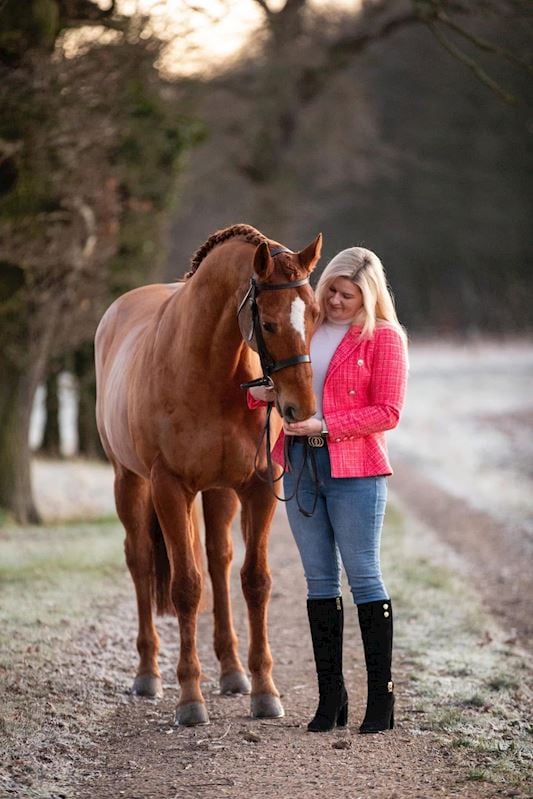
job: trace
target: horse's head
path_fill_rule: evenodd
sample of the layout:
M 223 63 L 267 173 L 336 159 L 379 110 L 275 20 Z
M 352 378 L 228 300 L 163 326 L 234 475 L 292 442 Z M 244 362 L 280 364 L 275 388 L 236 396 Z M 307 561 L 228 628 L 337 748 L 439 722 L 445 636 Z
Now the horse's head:
M 320 233 L 315 240 L 300 252 L 294 253 L 276 245 L 260 244 L 256 249 L 253 266 L 256 285 L 257 318 L 256 324 L 255 349 L 261 349 L 261 337 L 269 359 L 274 365 L 270 375 L 276 390 L 278 410 L 287 421 L 302 420 L 311 416 L 317 410 L 312 385 L 312 372 L 308 356 L 311 337 L 318 317 L 319 309 L 307 279 L 320 258 L 322 238 Z

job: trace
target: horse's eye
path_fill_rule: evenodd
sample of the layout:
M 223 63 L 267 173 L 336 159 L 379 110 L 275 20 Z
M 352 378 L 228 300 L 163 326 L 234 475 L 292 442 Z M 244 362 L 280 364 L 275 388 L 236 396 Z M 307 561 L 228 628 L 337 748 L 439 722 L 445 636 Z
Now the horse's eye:
M 264 330 L 270 333 L 275 333 L 277 329 L 277 325 L 271 322 L 263 322 L 262 326 Z

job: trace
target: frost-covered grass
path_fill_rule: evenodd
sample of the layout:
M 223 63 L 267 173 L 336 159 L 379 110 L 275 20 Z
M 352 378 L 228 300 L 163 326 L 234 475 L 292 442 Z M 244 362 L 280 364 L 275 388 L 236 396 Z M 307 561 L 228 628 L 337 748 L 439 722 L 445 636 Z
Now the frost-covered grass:
M 384 567 L 389 588 L 395 600 L 396 618 L 395 639 L 397 657 L 407 675 L 408 683 L 399 689 L 399 701 L 405 716 L 410 717 L 414 734 L 436 734 L 468 760 L 467 779 L 521 785 L 531 778 L 532 748 L 531 744 L 533 697 L 528 682 L 531 666 L 530 657 L 513 643 L 512 635 L 499 628 L 487 613 L 479 596 L 454 569 L 455 556 L 439 542 L 430 530 L 392 510 L 389 514 L 384 539 Z
M 58 783 L 70 781 L 86 753 L 93 751 L 101 722 L 116 706 L 116 686 L 126 686 L 129 675 L 115 653 L 123 638 L 134 638 L 131 631 L 109 623 L 108 615 L 131 591 L 122 551 L 123 531 L 116 521 L 104 520 L 95 524 L 73 524 L 20 528 L 4 525 L 0 531 L 0 746 L 5 754 L 0 765 L 0 795 L 11 795 L 53 799 L 63 794 L 58 792 Z
M 413 335 L 410 348 L 410 373 L 406 404 L 399 427 L 388 434 L 393 462 L 400 456 L 424 470 L 441 488 L 480 510 L 489 513 L 511 530 L 517 527 L 533 531 L 531 498 L 533 489 L 533 438 L 530 434 L 533 411 L 533 347 L 530 339 L 502 341 L 423 342 Z
M 3 527 L 0 543 L 0 641 L 10 636 L 9 630 L 21 625 L 27 627 L 33 625 L 60 628 L 65 614 L 71 619 L 86 611 L 87 607 L 109 592 L 115 577 L 124 571 L 123 533 L 119 524 L 113 519 L 103 519 L 100 523 L 55 525 L 25 528 Z

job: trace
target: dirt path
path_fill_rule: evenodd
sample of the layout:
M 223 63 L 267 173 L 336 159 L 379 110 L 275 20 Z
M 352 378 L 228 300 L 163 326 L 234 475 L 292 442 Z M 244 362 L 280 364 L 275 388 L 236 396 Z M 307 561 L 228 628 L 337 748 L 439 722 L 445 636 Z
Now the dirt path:
M 364 705 L 364 681 L 359 638 L 355 622 L 355 610 L 349 612 L 346 659 L 352 718 L 349 730 L 316 737 L 304 731 L 315 706 L 315 679 L 305 613 L 305 590 L 298 559 L 281 512 L 273 529 L 271 559 L 276 579 L 271 608 L 272 644 L 276 660 L 276 678 L 283 696 L 287 717 L 280 721 L 253 722 L 248 717 L 248 698 L 233 699 L 219 696 L 216 689 L 216 666 L 209 647 L 210 619 L 203 618 L 200 625 L 203 648 L 202 660 L 211 679 L 206 687 L 212 726 L 195 730 L 177 730 L 170 725 L 176 696 L 175 690 L 152 713 L 147 726 L 144 709 L 137 701 L 121 707 L 114 720 L 115 744 L 102 766 L 102 773 L 83 790 L 82 797 L 108 796 L 117 788 L 116 773 L 124 774 L 122 789 L 127 797 L 233 797 L 320 796 L 325 792 L 332 799 L 349 796 L 407 797 L 491 795 L 486 784 L 482 794 L 476 782 L 469 779 L 472 764 L 461 751 L 450 747 L 450 742 L 434 734 L 413 687 L 411 668 L 400 656 L 397 677 L 400 712 L 398 728 L 392 734 L 366 738 L 357 735 L 357 723 L 361 721 Z M 245 630 L 243 602 L 237 601 L 239 629 Z M 128 737 L 124 746 L 124 731 Z
M 396 674 L 398 705 L 396 730 L 369 738 L 356 735 L 364 704 L 361 647 L 353 610 L 347 612 L 346 674 L 351 700 L 349 729 L 322 735 L 310 735 L 304 730 L 315 704 L 315 680 L 305 615 L 304 586 L 298 557 L 280 509 L 271 537 L 271 562 L 275 577 L 270 626 L 277 684 L 283 695 L 286 718 L 262 723 L 248 718 L 248 697 L 228 698 L 217 694 L 217 668 L 211 645 L 211 614 L 202 615 L 199 626 L 205 694 L 211 719 L 209 727 L 178 729 L 172 723 L 177 693 L 174 673 L 177 653 L 175 621 L 162 619 L 162 669 L 167 692 L 160 702 L 137 700 L 127 694 L 135 664 L 135 612 L 132 589 L 122 564 L 120 528 L 114 524 L 71 526 L 28 531 L 22 553 L 16 539 L 20 531 L 4 531 L 0 542 L 4 566 L 1 674 L 4 699 L 0 729 L 5 749 L 0 772 L 0 796 L 100 799 L 119 796 L 134 799 L 277 797 L 374 797 L 383 798 L 527 796 L 528 752 L 527 731 L 531 699 L 522 682 L 529 660 L 485 614 L 477 596 L 457 577 L 455 556 L 428 531 L 390 509 L 385 544 L 385 568 L 397 608 Z M 237 626 L 244 655 L 247 623 L 237 578 L 242 549 L 238 545 L 233 584 Z M 454 601 L 460 591 L 465 602 Z

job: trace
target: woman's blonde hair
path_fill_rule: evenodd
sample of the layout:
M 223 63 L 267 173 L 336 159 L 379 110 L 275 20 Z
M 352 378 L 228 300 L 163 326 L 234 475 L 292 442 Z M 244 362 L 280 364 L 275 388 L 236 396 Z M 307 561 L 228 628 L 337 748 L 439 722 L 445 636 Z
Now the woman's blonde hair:
M 329 288 L 336 278 L 347 278 L 362 291 L 363 306 L 352 323 L 361 324 L 361 338 L 372 338 L 377 324 L 387 323 L 397 329 L 406 343 L 407 335 L 399 321 L 395 310 L 393 297 L 388 286 L 383 266 L 376 254 L 366 248 L 358 247 L 351 247 L 340 252 L 328 263 L 321 276 L 316 288 L 316 295 L 320 308 L 320 323 L 327 317 L 326 305 Z

